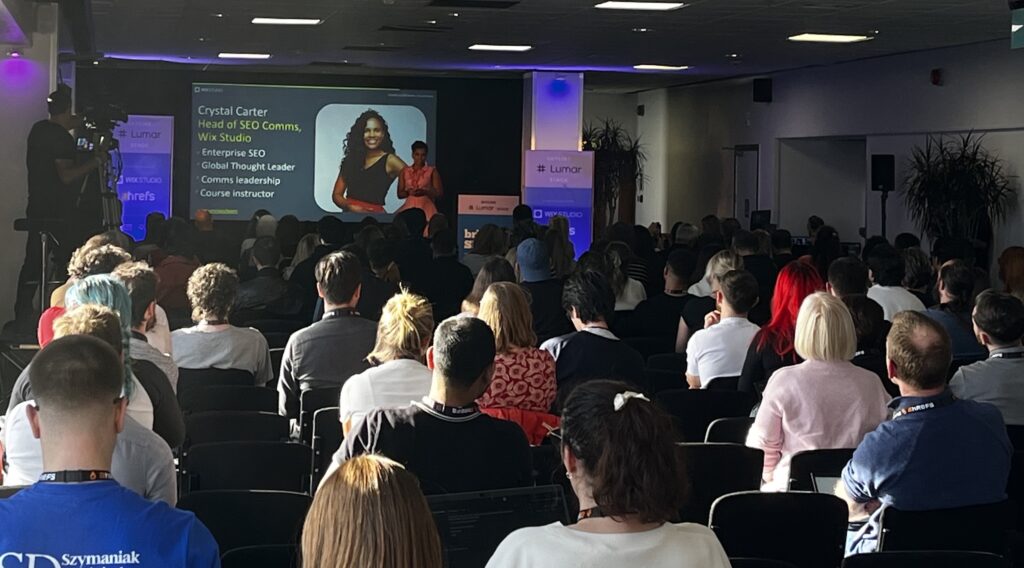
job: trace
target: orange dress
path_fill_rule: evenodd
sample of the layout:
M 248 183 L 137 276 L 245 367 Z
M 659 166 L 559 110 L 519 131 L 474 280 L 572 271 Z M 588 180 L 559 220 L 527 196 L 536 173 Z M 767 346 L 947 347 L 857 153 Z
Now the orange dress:
M 414 189 L 421 189 L 430 188 L 432 183 L 432 177 L 435 170 L 434 166 L 425 166 L 418 169 L 411 166 L 407 166 L 402 170 L 400 174 L 407 190 L 411 193 Z M 428 221 L 438 212 L 433 198 L 428 196 L 416 196 L 409 194 L 402 206 L 395 212 L 397 213 L 407 209 L 416 208 L 423 210 Z

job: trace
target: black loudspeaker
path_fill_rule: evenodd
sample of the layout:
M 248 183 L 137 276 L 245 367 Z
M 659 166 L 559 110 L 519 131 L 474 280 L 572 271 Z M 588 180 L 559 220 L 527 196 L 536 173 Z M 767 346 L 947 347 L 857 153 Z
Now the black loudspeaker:
M 871 182 L 873 191 L 882 192 L 895 192 L 895 155 L 871 155 Z
M 768 78 L 753 79 L 753 102 L 766 103 L 771 103 L 773 100 L 773 86 L 772 79 Z
M 645 115 L 645 105 L 638 105 L 636 109 L 637 116 L 641 117 Z

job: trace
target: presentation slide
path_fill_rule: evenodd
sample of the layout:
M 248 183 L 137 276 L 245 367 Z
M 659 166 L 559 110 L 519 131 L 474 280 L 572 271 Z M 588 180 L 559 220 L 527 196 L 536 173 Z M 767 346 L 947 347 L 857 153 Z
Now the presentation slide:
M 371 214 L 388 221 L 404 202 L 397 196 L 397 178 L 402 168 L 412 163 L 411 144 L 422 139 L 434 150 L 436 92 L 412 90 L 194 83 L 192 93 L 191 189 L 190 210 L 207 209 L 218 219 L 245 220 L 262 208 L 279 217 L 290 213 L 302 220 L 315 220 L 332 213 L 346 220 L 357 220 Z

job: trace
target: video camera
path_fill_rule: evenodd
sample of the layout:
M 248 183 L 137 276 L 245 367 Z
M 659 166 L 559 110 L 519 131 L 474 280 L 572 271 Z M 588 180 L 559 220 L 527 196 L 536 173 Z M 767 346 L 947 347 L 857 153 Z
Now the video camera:
M 128 121 L 128 115 L 122 106 L 114 104 L 105 104 L 95 107 L 89 107 L 81 114 L 83 122 L 83 136 L 79 137 L 77 144 L 79 150 L 101 153 L 107 153 L 118 148 L 120 144 L 113 133 L 115 125 Z

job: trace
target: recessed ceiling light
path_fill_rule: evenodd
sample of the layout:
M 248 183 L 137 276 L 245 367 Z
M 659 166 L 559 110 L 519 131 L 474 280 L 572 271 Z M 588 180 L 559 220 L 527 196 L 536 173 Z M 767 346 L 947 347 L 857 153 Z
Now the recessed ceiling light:
M 662 71 L 679 71 L 686 70 L 690 68 L 689 66 L 675 66 L 651 64 L 641 64 L 639 65 L 635 65 L 633 69 L 639 70 Z
M 732 59 L 736 59 L 740 58 L 740 54 L 738 53 L 730 53 L 726 54 L 726 57 Z
M 310 26 L 319 25 L 322 21 L 321 19 L 305 18 L 284 18 L 262 17 L 254 17 L 251 22 L 252 24 L 263 25 L 281 25 L 304 26 Z
M 455 17 L 455 18 L 459 17 L 459 13 L 457 12 L 451 12 L 447 14 L 451 17 Z
M 595 8 L 602 9 L 625 10 L 660 11 L 666 11 L 678 9 L 687 5 L 682 2 L 651 2 L 617 1 L 606 1 L 595 5 Z
M 635 27 L 637 28 L 632 28 L 632 31 L 638 33 L 647 33 L 653 31 L 651 28 L 643 27 Z
M 527 45 L 503 45 L 481 44 L 473 44 L 468 49 L 476 51 L 487 51 L 510 52 L 525 52 L 531 50 L 533 46 Z
M 874 39 L 874 36 L 858 35 L 828 34 L 812 33 L 802 33 L 804 34 L 795 35 L 788 38 L 790 41 L 799 42 L 839 43 L 853 43 L 867 41 Z
M 270 58 L 271 54 L 259 53 L 240 53 L 225 52 L 217 54 L 220 59 L 236 59 L 259 60 L 265 60 Z
M 221 13 L 213 13 L 212 16 L 218 18 L 223 18 L 225 14 Z
M 435 25 L 438 23 L 437 20 L 426 20 L 423 22 L 429 25 Z
M 1023 28 L 1024 28 L 1024 24 L 1015 24 L 1011 26 L 1011 33 L 1015 33 L 1019 31 Z

